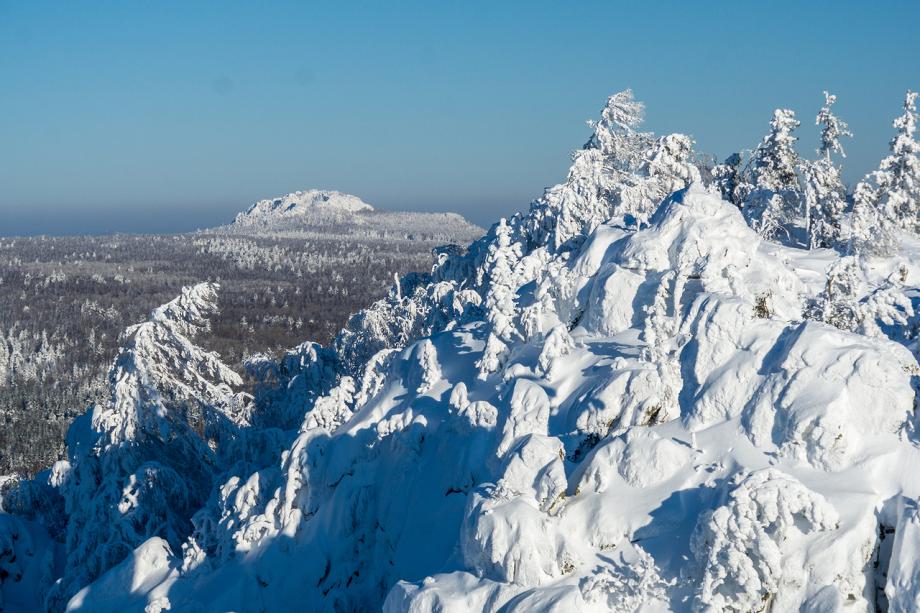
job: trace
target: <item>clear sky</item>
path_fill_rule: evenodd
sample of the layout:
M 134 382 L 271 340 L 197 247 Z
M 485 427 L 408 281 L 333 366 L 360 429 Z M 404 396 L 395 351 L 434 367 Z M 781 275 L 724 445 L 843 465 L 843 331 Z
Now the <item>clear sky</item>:
M 482 225 L 527 206 L 530 200 L 564 177 L 569 153 L 589 135 L 584 120 L 595 117 L 608 94 L 630 86 L 647 105 L 647 127 L 657 132 L 683 131 L 696 138 L 697 148 L 720 156 L 758 144 L 775 106 L 792 107 L 802 121 L 800 152 L 812 155 L 817 135 L 813 122 L 825 88 L 839 94 L 838 111 L 857 136 L 849 143 L 846 176 L 851 182 L 875 166 L 884 152 L 906 88 L 920 88 L 920 1 L 752 2 L 318 2 L 128 2 L 0 0 L 0 234 L 130 231 L 184 231 L 225 221 L 253 200 L 315 186 L 357 194 L 380 209 L 457 210 Z

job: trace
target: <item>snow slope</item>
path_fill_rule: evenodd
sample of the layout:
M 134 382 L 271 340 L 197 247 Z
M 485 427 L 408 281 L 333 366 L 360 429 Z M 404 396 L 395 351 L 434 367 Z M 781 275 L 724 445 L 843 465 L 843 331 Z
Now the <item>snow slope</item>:
M 762 240 L 736 208 L 703 183 L 674 135 L 657 140 L 628 128 L 619 107 L 631 101 L 614 97 L 564 183 L 549 190 L 526 213 L 499 222 L 467 250 L 441 250 L 431 271 L 403 277 L 387 298 L 354 315 L 330 348 L 304 342 L 279 361 L 256 355 L 248 366 L 259 383 L 253 398 L 230 394 L 231 374 L 191 343 L 213 301 L 213 286 L 193 287 L 134 331 L 112 373 L 113 401 L 92 414 L 93 446 L 76 444 L 68 464 L 51 472 L 68 505 L 68 563 L 48 602 L 52 609 L 74 611 L 253 611 L 298 610 L 472 611 L 913 611 L 920 605 L 919 520 L 920 458 L 916 432 L 915 281 L 920 273 L 918 241 L 905 234 L 897 257 L 849 259 L 830 249 L 807 250 Z M 119 526 L 117 548 L 106 529 L 87 530 L 82 505 Z M 195 430 L 178 400 L 199 399 L 210 429 Z M 856 289 L 842 298 L 833 293 L 843 270 Z M 157 487 L 173 493 L 185 505 L 158 505 Z M 186 466 L 156 445 L 185 450 Z M 138 481 L 150 465 L 168 477 Z M 174 387 L 182 393 L 175 399 L 151 392 Z M 90 570 L 73 560 L 74 551 L 94 562 Z

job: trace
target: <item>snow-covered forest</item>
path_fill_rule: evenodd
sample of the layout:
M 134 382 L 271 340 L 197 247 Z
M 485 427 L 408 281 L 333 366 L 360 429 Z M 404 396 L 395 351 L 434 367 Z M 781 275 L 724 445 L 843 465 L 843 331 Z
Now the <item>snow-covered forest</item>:
M 325 343 L 331 340 L 350 314 L 385 295 L 395 275 L 429 266 L 431 250 L 444 242 L 468 243 L 482 231 L 461 218 L 441 223 L 433 233 L 429 214 L 370 212 L 369 216 L 399 219 L 385 232 L 367 233 L 364 220 L 338 214 L 332 223 L 297 229 L 287 225 L 283 234 L 262 228 L 216 229 L 181 235 L 51 236 L 0 238 L 0 474 L 33 474 L 65 456 L 64 437 L 72 419 L 106 396 L 106 377 L 126 327 L 144 320 L 152 309 L 174 297 L 183 286 L 202 281 L 223 282 L 219 313 L 212 318 L 210 333 L 200 340 L 205 348 L 220 352 L 224 360 L 243 375 L 243 360 L 254 353 L 282 354 L 294 338 L 308 338 Z M 319 224 L 330 217 L 314 215 L 310 221 Z
M 814 110 L 821 145 L 815 153 L 797 150 L 800 120 L 785 108 L 764 119 L 766 135 L 715 165 L 684 134 L 655 135 L 642 129 L 644 107 L 629 90 L 610 96 L 562 183 L 546 190 L 526 211 L 498 221 L 470 246 L 437 248 L 429 268 L 401 276 L 386 296 L 354 314 L 327 343 L 296 327 L 285 332 L 290 348 L 280 356 L 213 346 L 223 296 L 236 280 L 203 275 L 120 336 L 104 397 L 74 420 L 67 435 L 66 457 L 31 479 L 7 478 L 0 503 L 0 595 L 9 610 L 94 611 L 363 610 L 408 611 L 914 611 L 920 608 L 920 438 L 917 418 L 920 249 L 920 146 L 916 133 L 916 94 L 908 91 L 893 123 L 889 153 L 851 187 L 840 178 L 850 131 L 826 92 Z M 194 249 L 244 270 L 276 252 L 229 233 L 197 238 Z M 73 350 L 50 334 L 32 369 Z M 307 265 L 294 255 L 277 272 L 294 276 Z M 277 314 L 301 317 L 292 301 Z M 242 354 L 245 374 L 231 367 Z

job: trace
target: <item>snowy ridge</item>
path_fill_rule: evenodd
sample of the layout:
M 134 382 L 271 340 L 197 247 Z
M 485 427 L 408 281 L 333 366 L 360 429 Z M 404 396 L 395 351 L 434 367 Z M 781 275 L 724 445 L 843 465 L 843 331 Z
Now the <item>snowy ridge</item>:
M 576 154 L 566 182 L 548 190 L 527 212 L 499 222 L 467 249 L 439 249 L 432 271 L 403 276 L 387 298 L 354 315 L 329 348 L 303 342 L 278 362 L 256 355 L 247 366 L 259 383 L 253 398 L 232 394 L 233 377 L 189 341 L 213 303 L 213 286 L 195 286 L 131 333 L 112 375 L 113 401 L 73 427 L 70 461 L 51 472 L 52 488 L 20 489 L 2 500 L 64 494 L 69 563 L 50 591 L 49 608 L 74 611 L 259 610 L 512 611 L 911 611 L 919 606 L 920 451 L 915 412 L 919 367 L 915 356 L 920 243 L 905 226 L 890 229 L 898 252 L 887 258 L 841 247 L 840 236 L 859 236 L 852 218 L 821 207 L 827 225 L 804 227 L 785 205 L 799 197 L 790 183 L 776 183 L 774 149 L 761 150 L 754 174 L 714 172 L 709 180 L 693 161 L 689 137 L 638 132 L 642 108 L 627 91 L 610 98 L 591 140 Z M 185 405 L 163 395 L 168 387 L 212 417 L 201 430 L 189 426 Z M 756 215 L 722 197 L 744 192 Z M 767 142 L 786 143 L 781 113 Z M 767 178 L 737 192 L 730 187 L 751 176 Z M 84 507 L 114 527 L 102 528 L 86 517 Z

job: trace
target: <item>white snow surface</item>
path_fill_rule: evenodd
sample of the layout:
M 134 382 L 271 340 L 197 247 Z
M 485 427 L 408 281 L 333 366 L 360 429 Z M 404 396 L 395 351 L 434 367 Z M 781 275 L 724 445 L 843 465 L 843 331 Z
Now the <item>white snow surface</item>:
M 67 501 L 67 563 L 48 600 L 51 609 L 73 611 L 492 611 L 813 611 L 915 611 L 920 603 L 920 451 L 915 416 L 918 364 L 915 356 L 920 243 L 905 233 L 895 257 L 862 257 L 847 269 L 853 289 L 843 329 L 824 323 L 813 308 L 845 258 L 835 250 L 788 247 L 759 237 L 737 209 L 687 170 L 670 136 L 656 141 L 631 129 L 640 112 L 628 93 L 613 98 L 594 137 L 576 157 L 566 184 L 552 188 L 525 213 L 498 223 L 469 249 L 440 252 L 431 272 L 403 276 L 387 298 L 354 315 L 330 347 L 303 342 L 278 361 L 254 357 L 249 372 L 259 383 L 252 398 L 232 393 L 233 377 L 217 359 L 192 344 L 214 302 L 214 285 L 196 286 L 131 330 L 111 377 L 112 401 L 73 426 L 69 461 L 57 464 L 48 481 Z M 29 532 L 32 543 L 49 543 L 39 510 L 0 528 L 1 569 L 17 546 L 7 534 Z M 204 435 L 188 425 L 182 409 L 193 399 L 209 419 Z M 667 164 L 649 165 L 639 145 L 669 156 Z M 630 172 L 626 196 L 611 191 L 612 177 Z M 20 583 L 6 578 L 0 586 L 10 603 Z
M 800 319 L 804 301 L 817 292 L 832 252 L 798 250 L 759 240 L 734 207 L 696 185 L 667 199 L 646 228 L 632 232 L 602 224 L 564 264 L 572 285 L 571 304 L 547 310 L 542 335 L 512 340 L 502 369 L 483 379 L 476 374 L 488 327 L 481 319 L 454 324 L 386 355 L 358 385 L 348 376 L 322 396 L 275 464 L 225 482 L 214 505 L 211 547 L 188 546 L 180 553 L 156 536 L 73 597 L 67 610 L 281 610 L 293 605 L 311 610 L 460 611 L 666 611 L 874 611 L 881 594 L 889 594 L 892 610 L 914 610 L 918 580 L 916 499 L 920 491 L 920 458 L 913 433 L 915 359 L 903 345 Z M 670 338 L 650 362 L 646 320 L 663 285 Z M 519 279 L 517 303 L 532 301 L 542 268 L 533 280 Z M 770 295 L 771 311 L 757 313 L 758 296 Z M 560 321 L 559 312 L 581 313 L 571 322 Z

